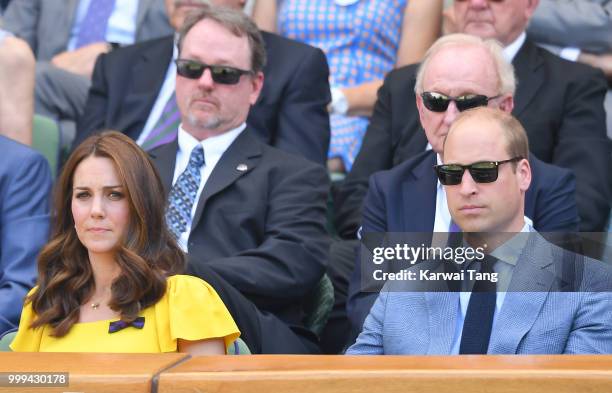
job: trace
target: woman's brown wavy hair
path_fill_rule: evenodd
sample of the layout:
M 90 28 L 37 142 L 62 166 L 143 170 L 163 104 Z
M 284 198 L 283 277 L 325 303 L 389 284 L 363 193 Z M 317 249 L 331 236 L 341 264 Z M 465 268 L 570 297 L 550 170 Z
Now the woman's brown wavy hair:
M 94 280 L 87 250 L 77 237 L 71 208 L 73 189 L 73 179 L 76 168 L 85 159 L 92 156 L 108 158 L 113 162 L 130 206 L 130 218 L 126 234 L 117 251 L 116 260 L 122 273 L 112 282 L 110 308 L 119 313 L 122 320 L 129 322 L 135 320 L 141 310 L 157 302 L 165 293 L 167 276 L 182 272 L 185 264 L 185 257 L 166 225 L 164 214 L 166 202 L 161 181 L 147 154 L 128 137 L 116 131 L 107 131 L 88 138 L 73 152 L 66 163 L 55 187 L 51 239 L 42 250 L 38 260 L 38 288 L 26 301 L 31 303 L 37 317 L 30 327 L 35 328 L 47 324 L 53 327 L 53 336 L 63 337 L 79 318 L 79 307 L 92 296 L 94 289 Z

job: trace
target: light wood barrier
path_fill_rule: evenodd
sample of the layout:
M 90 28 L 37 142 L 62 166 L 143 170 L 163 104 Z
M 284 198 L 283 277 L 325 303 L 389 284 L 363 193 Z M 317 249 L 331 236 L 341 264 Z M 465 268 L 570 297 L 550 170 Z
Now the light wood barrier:
M 21 353 L 1 352 L 0 357 L 0 380 L 0 392 L 5 393 L 79 392 L 88 393 L 149 393 L 152 389 L 152 380 L 159 373 L 185 359 L 189 357 L 185 354 L 174 353 L 168 354 L 114 354 L 70 353 Z M 59 386 L 62 377 L 57 373 L 68 373 L 69 386 Z M 24 377 L 32 376 L 31 380 L 21 384 Z M 40 384 L 42 382 L 51 382 L 52 386 Z M 10 375 L 13 383 L 8 381 Z M 41 374 L 47 372 L 53 374 Z
M 545 393 L 612 392 L 612 356 L 462 356 L 458 357 L 342 356 L 260 356 L 194 357 L 162 373 L 159 378 L 158 393 L 208 392 L 289 393 L 311 392 L 324 393 L 369 393 L 374 392 L 421 393 L 430 392 L 434 393 L 481 392 L 517 393 L 540 392 Z
M 183 354 L 122 354 L 0 353 L 0 372 L 18 375 L 28 372 L 39 375 L 43 372 L 69 372 L 69 385 L 61 387 L 8 386 L 4 380 L 0 392 L 23 393 L 55 392 L 86 393 L 149 393 L 217 392 L 278 393 L 288 392 L 355 393 L 388 392 L 393 393 L 455 393 L 459 392 L 526 393 L 534 391 L 546 393 L 612 392 L 612 356 L 457 356 L 453 357 L 343 356 L 297 356 L 293 355 L 189 357 Z

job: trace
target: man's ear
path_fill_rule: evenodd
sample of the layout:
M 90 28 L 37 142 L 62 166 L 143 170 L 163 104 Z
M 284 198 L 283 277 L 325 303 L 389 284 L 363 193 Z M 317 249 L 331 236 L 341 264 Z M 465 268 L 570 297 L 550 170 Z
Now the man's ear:
M 518 162 L 516 171 L 519 183 L 519 187 L 521 191 L 526 192 L 530 186 L 531 180 L 531 168 L 529 163 L 527 159 L 523 159 Z
M 260 94 L 263 87 L 264 80 L 264 76 L 263 72 L 260 71 L 251 77 L 252 91 L 250 94 L 250 98 L 249 101 L 251 105 L 255 105 L 256 102 Z
M 525 10 L 525 16 L 528 21 L 533 15 L 539 4 L 539 0 L 528 0 L 527 3 Z
M 499 106 L 499 109 L 507 113 L 511 113 L 514 107 L 514 103 L 513 98 L 511 95 L 505 95 L 499 98 L 501 99 Z

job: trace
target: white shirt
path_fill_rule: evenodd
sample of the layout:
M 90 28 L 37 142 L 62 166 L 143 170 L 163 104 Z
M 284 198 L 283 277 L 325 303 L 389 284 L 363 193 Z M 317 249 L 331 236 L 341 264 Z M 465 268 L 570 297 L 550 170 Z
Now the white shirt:
M 142 145 L 157 123 L 162 114 L 166 104 L 175 91 L 176 81 L 176 65 L 174 61 L 178 58 L 178 49 L 175 43 L 173 46 L 173 55 L 164 77 L 164 81 L 144 127 L 136 142 L 138 145 Z
M 503 49 L 503 53 L 505 58 L 508 62 L 512 62 L 514 58 L 523 45 L 526 39 L 526 33 L 523 31 L 517 38 L 514 42 L 507 46 Z
M 134 44 L 136 35 L 136 24 L 139 1 L 124 1 L 120 0 L 115 2 L 113 10 L 108 21 L 105 40 L 108 42 L 113 42 L 125 45 Z M 76 16 L 71 31 L 67 49 L 74 50 L 76 46 L 79 33 L 82 26 L 82 22 L 86 15 L 89 5 L 92 0 L 81 0 L 76 11 Z
M 520 253 L 526 242 L 526 236 L 516 236 L 511 239 L 503 246 L 493 251 L 491 255 L 499 259 L 493 266 L 493 269 L 503 281 L 498 282 L 496 286 L 497 292 L 493 323 L 497 317 L 505 299 L 507 289 Z M 471 291 L 463 291 L 459 293 L 459 300 L 455 332 L 450 354 L 459 354 L 460 343 L 466 314 L 471 294 Z M 521 233 L 527 233 L 533 231 L 529 221 L 525 220 L 525 223 L 521 230 Z
M 178 147 L 172 184 L 174 185 L 178 178 L 187 168 L 192 150 L 199 144 L 203 147 L 205 163 L 200 170 L 201 178 L 195 201 L 192 207 L 190 218 L 186 226 L 186 230 L 179 236 L 178 243 L 184 252 L 188 252 L 188 241 L 191 230 L 192 221 L 203 189 L 214 168 L 225 152 L 246 127 L 246 123 L 242 123 L 239 127 L 215 136 L 199 141 L 183 129 L 182 124 L 179 126 L 178 137 Z

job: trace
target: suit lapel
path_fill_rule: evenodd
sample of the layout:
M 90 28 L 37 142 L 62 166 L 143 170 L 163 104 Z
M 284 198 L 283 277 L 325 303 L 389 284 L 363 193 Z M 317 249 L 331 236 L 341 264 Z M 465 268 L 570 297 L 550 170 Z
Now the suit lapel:
M 198 224 L 207 201 L 213 196 L 220 192 L 256 167 L 262 154 L 261 144 L 250 135 L 249 127 L 247 127 L 230 146 L 221 157 L 207 181 L 200 197 L 192 223 L 192 229 Z
M 178 140 L 176 139 L 172 142 L 161 146 L 153 150 L 149 153 L 153 161 L 160 176 L 164 189 L 165 195 L 167 196 L 171 189 L 176 161 L 176 156 L 178 149 Z
M 515 95 L 513 115 L 517 117 L 527 108 L 529 104 L 534 98 L 546 79 L 546 75 L 544 75 L 543 60 L 538 51 L 537 47 L 527 38 L 512 62 L 514 66 L 518 84 Z
M 548 295 L 555 278 L 552 268 L 552 254 L 551 247 L 536 232 L 532 232 L 513 272 L 512 278 L 501 309 L 493 326 L 488 354 L 503 353 L 516 353 L 521 340 L 529 331 L 533 325 Z
M 160 76 L 165 76 L 172 57 L 174 41 L 174 36 L 168 36 L 152 44 L 142 53 L 141 57 L 137 59 L 132 69 L 131 78 L 135 94 L 144 93 L 159 92 L 164 81 L 164 77 L 156 78 L 152 84 L 151 75 Z M 152 98 L 156 98 L 155 94 Z
M 65 0 L 65 4 L 56 7 L 57 12 L 57 26 L 59 28 L 51 39 L 58 43 L 62 50 L 67 50 L 67 44 L 69 41 L 72 28 L 75 22 L 78 6 L 80 0 Z
M 136 26 L 138 27 L 143 26 L 143 21 L 146 15 L 153 0 L 139 0 L 138 9 L 137 8 Z
M 131 70 L 130 83 L 132 88 L 126 89 L 128 92 L 123 100 L 123 106 L 130 109 L 122 111 L 121 121 L 117 128 L 131 131 L 127 135 L 136 140 L 142 130 L 164 82 L 168 66 L 172 56 L 174 37 L 170 36 L 162 40 L 155 42 L 149 46 L 135 62 Z M 152 76 L 160 76 L 153 79 Z
M 405 231 L 418 232 L 432 232 L 434 227 L 436 199 L 436 195 L 437 181 L 432 168 L 436 161 L 436 155 L 432 150 L 423 154 L 423 158 L 413 169 L 411 173 L 412 177 L 404 181 L 402 188 L 403 200 L 402 209 L 405 213 L 402 216 Z M 418 206 L 415 210 L 414 206 Z

